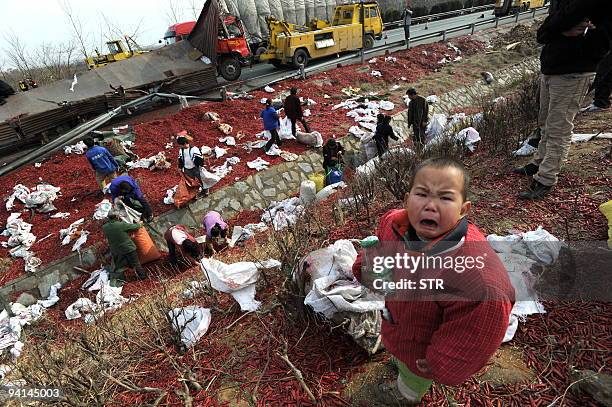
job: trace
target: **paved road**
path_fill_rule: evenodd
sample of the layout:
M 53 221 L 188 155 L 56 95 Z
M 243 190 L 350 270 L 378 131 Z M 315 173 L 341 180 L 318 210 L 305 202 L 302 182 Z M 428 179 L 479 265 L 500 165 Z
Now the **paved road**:
M 433 43 L 442 40 L 441 36 L 425 39 L 417 39 L 421 36 L 439 31 L 452 29 L 470 24 L 478 24 L 474 30 L 479 31 L 495 27 L 495 17 L 492 10 L 483 11 L 415 25 L 411 27 L 411 37 L 416 39 L 411 41 L 411 46 Z M 262 63 L 255 65 L 251 68 L 243 68 L 241 78 L 243 82 L 238 87 L 220 79 L 219 84 L 227 84 L 228 88 L 245 91 L 259 87 L 276 80 L 284 75 L 280 73 L 288 74 L 294 72 L 289 69 L 283 70 L 276 68 L 269 64 Z M 403 28 L 396 28 L 386 32 L 382 39 L 375 42 L 376 47 L 393 43 L 404 39 L 404 33 Z M 334 56 L 316 61 L 312 61 L 309 66 L 313 67 L 322 64 L 326 65 L 337 60 Z M 448 33 L 447 38 L 451 38 L 465 35 L 471 32 L 470 28 L 463 29 L 465 30 Z M 499 25 L 516 24 L 515 17 L 500 18 Z M 519 15 L 519 22 L 527 21 L 532 19 L 531 13 Z M 536 15 L 540 16 L 547 13 L 547 9 L 536 10 Z M 376 55 L 384 54 L 384 51 L 368 54 L 368 59 Z M 360 58 L 349 59 L 352 63 Z M 256 79 L 262 75 L 270 75 L 263 78 Z M 398 46 L 395 50 L 404 48 Z

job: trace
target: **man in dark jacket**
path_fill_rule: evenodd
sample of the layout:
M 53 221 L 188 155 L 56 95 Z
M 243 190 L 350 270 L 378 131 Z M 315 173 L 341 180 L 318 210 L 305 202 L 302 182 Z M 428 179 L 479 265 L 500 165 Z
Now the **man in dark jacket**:
M 338 164 L 342 163 L 343 159 L 342 155 L 344 151 L 344 149 L 340 143 L 333 139 L 329 139 L 323 147 L 322 154 L 323 152 L 323 167 L 326 175 L 329 173 L 332 167 L 336 167 Z
M 272 100 L 267 98 L 265 109 L 260 113 L 260 117 L 263 119 L 264 125 L 264 130 L 269 132 L 271 136 L 269 141 L 268 141 L 263 149 L 267 152 L 275 142 L 280 148 L 281 142 L 278 132 L 280 126 L 278 114 L 275 109 L 272 105 Z
M 93 138 L 87 137 L 83 141 L 87 148 L 85 155 L 93 169 L 95 173 L 95 179 L 101 189 L 103 190 L 106 184 L 110 183 L 112 179 L 117 176 L 118 164 L 114 158 L 107 149 L 95 144 Z
M 429 108 L 426 99 L 418 94 L 416 89 L 410 87 L 406 93 L 410 100 L 408 107 L 408 125 L 413 127 L 414 141 L 415 145 L 423 145 L 425 141 L 425 131 L 427 127 L 428 121 Z
M 114 271 L 110 274 L 111 281 L 117 281 L 120 286 L 125 279 L 124 271 L 126 267 L 132 267 L 140 279 L 145 279 L 148 275 L 141 265 L 137 253 L 136 246 L 128 234 L 128 232 L 137 230 L 143 225 L 137 224 L 132 224 L 121 221 L 115 212 L 111 211 L 108 216 L 107 221 L 103 226 L 103 232 L 108 242 L 114 265 Z
M 389 138 L 390 138 L 396 141 L 399 139 L 395 134 L 390 124 L 391 116 L 390 116 L 381 113 L 377 115 L 377 124 L 375 133 L 374 138 L 376 145 L 379 158 L 388 150 Z
M 541 54 L 540 105 L 538 122 L 541 132 L 541 139 L 538 150 L 531 163 L 523 167 L 515 169 L 514 173 L 533 176 L 533 180 L 528 190 L 518 194 L 523 199 L 540 199 L 547 195 L 557 182 L 557 177 L 569 151 L 571 136 L 574 127 L 573 122 L 586 95 L 599 63 L 610 48 L 610 21 L 612 15 L 610 2 L 605 0 L 568 0 L 560 3 L 557 10 L 549 15 L 538 30 L 537 39 L 540 44 L 544 44 Z
M 306 133 L 310 133 L 309 127 L 303 117 L 302 104 L 301 106 L 300 98 L 297 96 L 298 90 L 296 87 L 292 87 L 290 91 L 290 95 L 285 99 L 284 104 L 284 108 L 286 116 L 290 119 L 292 127 L 292 133 L 295 138 L 296 136 L 296 123 L 297 121 L 301 122 L 304 127 Z

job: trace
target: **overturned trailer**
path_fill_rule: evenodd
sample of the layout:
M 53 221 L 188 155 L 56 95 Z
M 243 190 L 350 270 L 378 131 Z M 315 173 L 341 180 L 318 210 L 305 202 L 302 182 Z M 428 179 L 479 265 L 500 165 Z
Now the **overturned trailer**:
M 138 57 L 116 62 L 105 67 L 78 75 L 72 80 L 61 80 L 47 86 L 10 96 L 5 104 L 0 107 L 0 155 L 4 155 L 27 145 L 46 143 L 81 123 L 149 93 L 158 92 L 187 94 L 206 91 L 217 86 L 216 71 L 216 33 L 209 32 L 211 26 L 216 27 L 219 12 L 217 2 L 208 0 L 204 6 L 197 23 L 187 41 L 183 41 L 151 52 Z

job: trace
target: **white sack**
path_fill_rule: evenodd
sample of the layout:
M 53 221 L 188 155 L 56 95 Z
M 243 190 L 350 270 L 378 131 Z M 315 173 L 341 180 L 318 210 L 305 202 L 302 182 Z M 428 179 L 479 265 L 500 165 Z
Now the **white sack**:
M 204 273 L 208 278 L 213 288 L 219 291 L 231 294 L 240 305 L 242 311 L 254 311 L 258 309 L 260 302 L 255 300 L 255 285 L 261 272 L 253 262 L 238 262 L 229 265 L 215 259 L 209 258 L 204 258 L 200 260 L 200 265 Z
M 186 348 L 191 348 L 208 330 L 211 320 L 211 309 L 194 306 L 189 306 L 182 308 L 176 308 L 168 312 L 171 321 L 171 325 L 174 331 L 180 333 L 181 341 Z
M 313 181 L 309 180 L 303 180 L 300 185 L 300 198 L 304 205 L 308 205 L 314 202 L 316 198 L 316 185 Z

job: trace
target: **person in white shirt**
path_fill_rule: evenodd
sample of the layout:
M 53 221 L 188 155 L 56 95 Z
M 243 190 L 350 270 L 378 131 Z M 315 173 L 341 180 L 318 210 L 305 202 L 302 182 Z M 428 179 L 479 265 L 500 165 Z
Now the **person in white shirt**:
M 192 146 L 187 138 L 183 136 L 179 136 L 176 141 L 179 145 L 179 153 L 178 164 L 179 168 L 183 173 L 186 176 L 197 180 L 201 187 L 201 192 L 204 196 L 208 195 L 208 189 L 205 188 L 201 177 L 201 168 L 204 162 L 203 157 L 199 148 L 195 146 Z
M 168 247 L 169 261 L 173 264 L 177 265 L 177 246 L 183 255 L 183 258 L 186 255 L 197 261 L 201 255 L 202 251 L 200 246 L 192 235 L 188 233 L 187 229 L 181 225 L 176 225 L 169 228 L 164 235 Z

